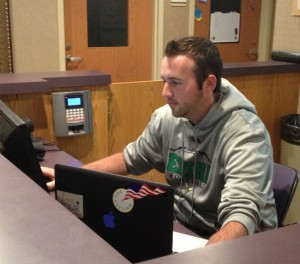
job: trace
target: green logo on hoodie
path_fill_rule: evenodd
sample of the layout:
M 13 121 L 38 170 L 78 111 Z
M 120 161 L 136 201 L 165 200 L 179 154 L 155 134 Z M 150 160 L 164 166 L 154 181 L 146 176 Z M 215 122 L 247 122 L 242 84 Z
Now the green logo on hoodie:
M 210 165 L 203 162 L 185 161 L 183 161 L 181 157 L 180 157 L 174 153 L 169 153 L 169 161 L 167 166 L 167 170 L 172 173 L 178 174 L 182 176 L 183 177 L 192 179 L 195 177 L 196 180 L 198 180 L 204 183 L 207 183 L 209 173 L 210 169 Z M 194 169 L 195 171 L 195 176 L 194 175 Z M 195 170 L 194 167 L 194 166 L 196 166 Z

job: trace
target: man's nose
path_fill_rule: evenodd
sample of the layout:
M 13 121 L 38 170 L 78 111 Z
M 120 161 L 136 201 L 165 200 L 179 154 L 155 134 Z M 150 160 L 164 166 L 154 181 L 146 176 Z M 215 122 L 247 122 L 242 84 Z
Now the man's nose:
M 172 97 L 172 92 L 170 88 L 170 85 L 166 82 L 165 81 L 163 88 L 162 95 L 164 98 L 168 98 Z

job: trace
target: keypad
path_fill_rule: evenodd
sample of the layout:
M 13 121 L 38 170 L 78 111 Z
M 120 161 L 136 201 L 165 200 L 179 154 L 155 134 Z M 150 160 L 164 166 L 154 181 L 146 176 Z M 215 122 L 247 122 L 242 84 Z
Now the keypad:
M 66 109 L 66 122 L 79 122 L 84 121 L 84 109 L 82 108 L 73 108 L 71 109 Z

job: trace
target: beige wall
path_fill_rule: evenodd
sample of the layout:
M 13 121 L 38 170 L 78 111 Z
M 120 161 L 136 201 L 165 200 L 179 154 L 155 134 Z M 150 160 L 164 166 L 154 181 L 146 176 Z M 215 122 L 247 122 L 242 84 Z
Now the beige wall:
M 154 7 L 153 22 L 153 36 L 152 73 L 152 80 L 160 80 L 160 66 L 163 55 L 164 48 L 169 40 L 174 39 L 193 34 L 194 30 L 194 18 L 193 14 L 194 12 L 195 0 L 190 0 L 186 2 L 186 6 L 172 6 L 169 0 L 153 0 Z
M 275 1 L 273 0 L 263 0 L 262 2 L 261 11 L 260 24 L 259 35 L 258 56 L 258 61 L 269 61 L 271 57 L 272 44 L 273 38 L 274 21 L 275 5 Z
M 63 0 L 11 0 L 10 3 L 11 29 L 14 72 L 34 72 L 53 71 L 64 70 L 65 68 L 64 55 L 60 54 L 64 51 L 63 14 Z
M 189 4 L 188 2 L 186 6 L 171 6 L 170 2 L 172 2 L 169 0 L 165 0 L 164 3 L 164 33 L 163 46 L 164 48 L 168 41 L 189 35 Z M 191 1 L 186 1 L 189 2 Z
M 288 1 L 284 0 L 276 0 L 276 5 L 274 27 L 273 50 L 287 50 L 296 52 L 300 52 L 300 16 L 292 16 L 292 0 Z

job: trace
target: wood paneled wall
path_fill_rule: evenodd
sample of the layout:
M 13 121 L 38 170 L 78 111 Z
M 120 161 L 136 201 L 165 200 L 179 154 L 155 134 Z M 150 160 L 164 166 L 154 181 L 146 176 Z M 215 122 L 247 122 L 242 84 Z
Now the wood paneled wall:
M 68 91 L 75 90 L 90 89 L 92 93 L 93 119 L 93 134 L 84 136 L 56 138 L 54 135 L 52 105 L 51 100 L 51 93 L 28 94 L 12 95 L 1 95 L 0 99 L 7 103 L 21 118 L 30 117 L 34 123 L 35 129 L 34 136 L 39 136 L 53 142 L 63 150 L 85 163 L 104 157 L 122 150 L 126 144 L 136 139 L 146 126 L 153 111 L 164 104 L 164 100 L 161 96 L 163 82 L 159 81 L 148 81 L 146 82 L 122 83 L 114 83 L 109 86 L 92 87 L 68 88 Z M 280 158 L 280 117 L 297 112 L 299 92 L 300 76 L 296 71 L 295 73 L 288 73 L 253 75 L 237 77 L 227 77 L 231 82 L 255 104 L 259 115 L 269 130 L 273 144 L 275 161 L 279 162 Z M 153 171 L 140 177 L 153 180 L 164 182 L 164 176 L 156 172 Z M 64 89 L 55 89 L 55 91 L 60 91 Z
M 297 112 L 299 92 L 300 76 L 298 73 L 280 73 L 278 74 L 272 74 L 252 75 L 226 78 L 233 83 L 245 96 L 255 104 L 258 114 L 265 124 L 269 131 L 272 141 L 274 152 L 274 161 L 280 162 L 280 117 Z M 122 150 L 125 145 L 137 138 L 147 124 L 154 109 L 164 104 L 161 94 L 163 85 L 161 81 L 148 81 L 150 82 L 129 83 L 111 84 L 111 101 L 110 105 L 111 113 L 111 120 L 109 128 L 109 153 L 114 153 Z M 164 181 L 163 175 L 153 171 L 143 177 L 151 180 L 156 179 L 160 181 Z
M 109 153 L 111 154 L 121 151 L 129 143 L 135 140 L 142 132 L 149 121 L 151 115 L 155 109 L 163 105 L 165 102 L 161 95 L 162 91 L 163 83 L 162 81 L 150 81 L 146 82 L 124 83 L 111 84 L 110 118 L 109 127 Z M 153 170 L 145 175 L 139 176 L 142 178 L 154 181 L 165 182 L 164 175 Z
M 280 117 L 297 112 L 299 92 L 300 76 L 298 73 L 281 73 L 279 74 L 273 74 L 253 75 L 238 77 L 228 77 L 227 79 L 233 83 L 247 98 L 255 104 L 258 114 L 267 127 L 270 133 L 274 147 L 274 159 L 279 162 L 280 154 Z M 164 101 L 161 96 L 162 88 L 162 82 L 158 81 L 148 81 L 150 82 L 129 83 L 111 84 L 112 95 L 111 104 L 111 109 L 110 142 L 109 152 L 112 153 L 120 150 L 129 142 L 135 139 L 143 129 L 149 120 L 150 116 L 154 109 L 164 104 Z
M 23 119 L 26 118 L 30 118 L 34 125 L 34 130 L 33 135 L 37 137 L 41 137 L 53 143 L 68 153 L 84 163 L 101 158 L 108 156 L 108 96 L 109 86 L 103 86 L 97 87 L 89 86 L 87 87 L 68 87 L 67 91 L 91 90 L 91 94 L 93 110 L 93 134 L 70 137 L 55 137 L 54 132 L 52 102 L 51 93 L 20 94 L 14 95 L 1 95 L 0 99 L 4 102 Z M 62 91 L 67 89 L 60 88 L 58 89 L 53 89 L 53 91 Z

